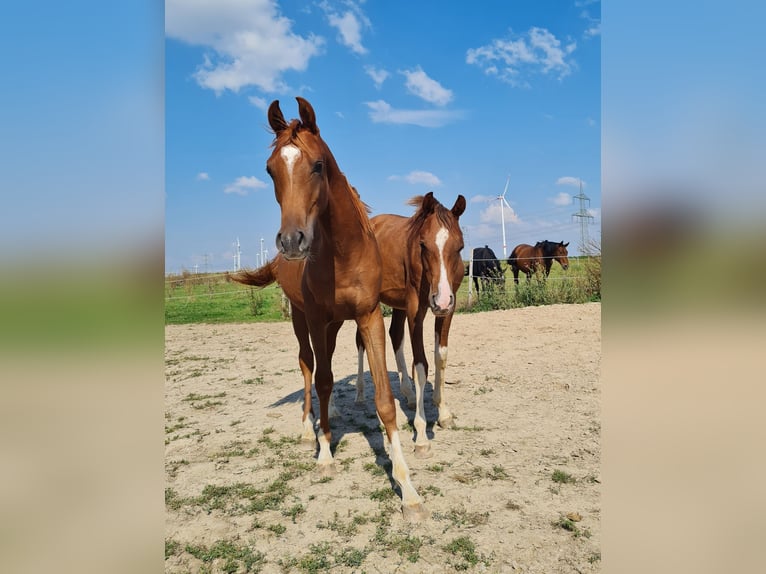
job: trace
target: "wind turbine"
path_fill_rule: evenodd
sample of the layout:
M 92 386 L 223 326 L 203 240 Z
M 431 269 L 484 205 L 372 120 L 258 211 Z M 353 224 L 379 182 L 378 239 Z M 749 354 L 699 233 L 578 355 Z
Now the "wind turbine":
M 502 194 L 496 197 L 500 202 L 502 235 L 503 259 L 507 259 L 506 236 L 505 230 L 504 215 L 504 205 L 511 209 L 510 205 L 508 203 L 505 198 L 506 193 L 509 185 L 510 175 L 507 178 L 504 190 Z

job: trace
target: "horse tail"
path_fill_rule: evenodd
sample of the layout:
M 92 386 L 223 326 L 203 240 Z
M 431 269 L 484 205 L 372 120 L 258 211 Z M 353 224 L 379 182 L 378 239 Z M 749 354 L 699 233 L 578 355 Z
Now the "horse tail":
M 277 266 L 277 262 L 275 258 L 259 268 L 254 270 L 241 270 L 231 274 L 227 274 L 228 279 L 244 284 L 261 288 L 271 284 L 278 280 L 276 272 Z

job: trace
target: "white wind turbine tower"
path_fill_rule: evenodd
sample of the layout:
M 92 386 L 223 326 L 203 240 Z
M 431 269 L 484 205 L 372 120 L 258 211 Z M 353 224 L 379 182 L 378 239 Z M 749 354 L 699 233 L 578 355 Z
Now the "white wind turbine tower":
M 507 259 L 506 236 L 505 230 L 504 215 L 504 205 L 511 209 L 510 205 L 508 203 L 505 198 L 506 192 L 507 192 L 510 178 L 510 174 L 507 178 L 505 186 L 503 193 L 495 198 L 500 201 L 502 236 L 503 258 L 504 260 Z

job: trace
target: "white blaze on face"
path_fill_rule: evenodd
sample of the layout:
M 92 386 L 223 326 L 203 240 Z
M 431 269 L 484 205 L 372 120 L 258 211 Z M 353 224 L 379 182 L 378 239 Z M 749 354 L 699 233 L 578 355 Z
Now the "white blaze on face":
M 449 232 L 445 227 L 441 227 L 437 233 L 435 238 L 436 244 L 438 250 L 440 266 L 440 276 L 436 300 L 436 304 L 443 309 L 447 309 L 450 304 L 451 287 L 448 280 L 444 256 L 444 248 L 449 237 Z
M 300 157 L 301 153 L 300 149 L 293 145 L 286 145 L 280 150 L 280 154 L 282 158 L 286 165 L 287 171 L 290 178 L 292 178 L 292 173 L 293 167 L 297 159 Z

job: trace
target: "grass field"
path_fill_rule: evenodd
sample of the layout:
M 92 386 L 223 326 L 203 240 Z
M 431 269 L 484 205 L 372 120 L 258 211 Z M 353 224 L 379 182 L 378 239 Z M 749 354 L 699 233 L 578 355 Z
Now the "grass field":
M 194 274 L 186 271 L 181 274 L 170 275 L 165 278 L 165 324 L 289 321 L 289 305 L 278 286 L 273 284 L 261 290 L 227 281 L 226 274 Z M 465 277 L 457 294 L 457 312 L 474 312 L 559 303 L 579 303 L 601 300 L 600 285 L 601 264 L 600 257 L 588 258 L 571 257 L 569 269 L 565 272 L 555 262 L 547 281 L 540 276 L 534 277 L 529 283 L 522 275 L 518 286 L 514 286 L 512 273 L 507 269 L 504 285 L 495 285 L 478 296 L 474 289 L 469 305 L 469 279 Z

